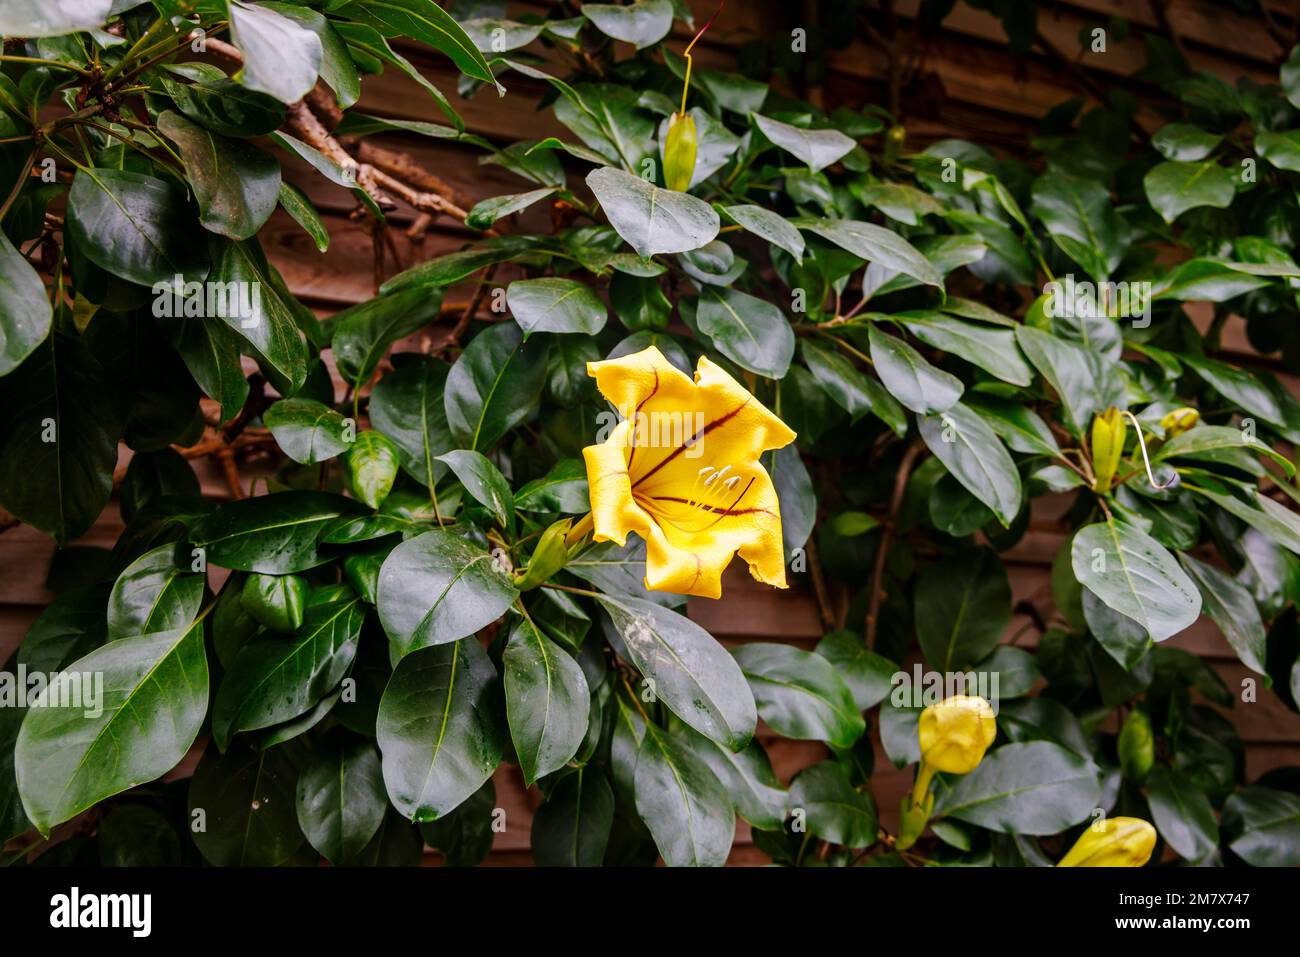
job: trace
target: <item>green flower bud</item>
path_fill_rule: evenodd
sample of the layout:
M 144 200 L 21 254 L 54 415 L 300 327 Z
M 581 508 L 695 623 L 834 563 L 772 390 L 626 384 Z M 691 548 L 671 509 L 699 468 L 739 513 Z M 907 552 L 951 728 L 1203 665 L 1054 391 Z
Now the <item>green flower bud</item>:
M 681 114 L 674 112 L 670 120 L 664 150 L 664 179 L 668 189 L 684 192 L 689 189 L 695 169 L 697 152 L 697 136 L 695 120 L 688 114 Z
M 568 563 L 569 548 L 565 540 L 571 526 L 571 519 L 564 519 L 554 523 L 543 532 L 526 568 L 515 575 L 514 584 L 519 591 L 525 591 L 538 587 Z
M 1148 775 L 1154 763 L 1155 752 L 1153 731 L 1147 712 L 1135 708 L 1129 714 L 1118 737 L 1118 749 L 1121 766 L 1125 777 L 1135 782 L 1142 782 Z

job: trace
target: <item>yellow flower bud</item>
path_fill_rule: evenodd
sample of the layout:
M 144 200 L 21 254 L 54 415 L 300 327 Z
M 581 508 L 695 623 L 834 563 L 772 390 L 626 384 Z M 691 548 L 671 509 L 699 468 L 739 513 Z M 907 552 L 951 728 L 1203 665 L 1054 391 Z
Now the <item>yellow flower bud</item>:
M 991 706 L 984 698 L 976 696 L 956 695 L 925 708 L 921 714 L 918 727 L 922 761 L 929 771 L 962 774 L 970 772 L 980 763 L 986 750 L 996 736 L 996 720 Z
M 1092 426 L 1092 460 L 1095 479 L 1094 484 L 1095 490 L 1101 492 L 1109 491 L 1122 456 L 1128 425 L 1119 409 L 1112 407 L 1095 417 Z
M 664 179 L 668 189 L 685 192 L 689 189 L 696 165 L 697 147 L 697 136 L 695 120 L 689 115 L 674 112 L 669 122 L 664 151 Z
M 1144 820 L 1125 817 L 1107 818 L 1100 827 L 1089 826 L 1066 855 L 1058 862 L 1057 867 L 1141 867 L 1148 861 L 1153 851 L 1157 836 L 1155 828 Z
M 1195 408 L 1187 407 L 1180 407 L 1163 416 L 1159 423 L 1167 439 L 1171 439 L 1193 428 L 1199 422 L 1199 412 Z

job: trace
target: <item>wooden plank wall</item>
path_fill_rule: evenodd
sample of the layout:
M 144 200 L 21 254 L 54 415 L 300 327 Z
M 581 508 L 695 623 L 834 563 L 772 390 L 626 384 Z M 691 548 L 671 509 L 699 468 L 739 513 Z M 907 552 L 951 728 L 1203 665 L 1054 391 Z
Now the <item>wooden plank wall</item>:
M 902 111 L 912 147 L 950 136 L 965 137 L 1015 154 L 1034 132 L 1036 118 L 1061 101 L 1088 92 L 1081 71 L 1102 85 L 1119 84 L 1145 61 L 1140 40 L 1109 38 L 1106 54 L 1079 53 L 1080 28 L 1096 26 L 1115 14 L 1145 28 L 1158 23 L 1148 0 L 1073 0 L 1040 5 L 1040 30 L 1048 42 L 1077 65 L 1067 66 L 1040 53 L 1015 58 L 1006 52 L 1001 26 L 992 16 L 960 4 L 939 33 L 918 38 L 916 69 L 903 93 Z M 322 316 L 360 301 L 372 292 L 371 242 L 363 226 L 349 219 L 351 197 L 286 159 L 286 176 L 306 189 L 327 220 L 333 243 L 323 256 L 295 223 L 280 213 L 262 231 L 261 241 L 293 291 Z M 1286 51 L 1260 21 L 1241 17 L 1214 0 L 1174 0 L 1166 17 L 1190 63 L 1234 82 L 1240 77 L 1276 83 L 1276 64 Z M 725 580 L 723 601 L 693 600 L 689 614 L 726 644 L 781 640 L 810 650 L 823 634 L 811 594 L 801 590 L 779 593 L 755 584 L 743 570 L 732 569 Z M 0 535 L 0 662 L 7 658 L 51 595 L 44 583 L 54 550 L 51 541 L 24 526 Z M 501 144 L 568 132 L 534 106 L 543 86 L 512 74 L 505 99 L 483 90 L 472 100 L 455 102 L 470 130 Z M 731 69 L 738 45 L 798 26 L 799 5 L 770 0 L 732 0 L 697 49 L 697 63 Z M 522 188 L 519 180 L 496 166 L 477 164 L 477 152 L 451 144 L 402 135 L 380 140 L 410 153 L 453 186 L 463 205 Z M 824 85 L 807 93 L 830 107 L 887 104 L 888 66 L 885 54 L 862 34 L 828 58 Z M 1300 717 L 1285 709 L 1270 692 L 1262 692 L 1258 704 L 1237 706 L 1230 715 L 1247 745 L 1249 779 L 1279 765 L 1300 764 Z M 1063 538 L 1060 500 L 1036 502 L 1031 527 L 1022 542 L 1006 554 L 1016 603 L 1028 601 L 1050 618 L 1049 565 Z M 538 793 L 526 790 L 516 769 L 505 767 L 496 776 L 498 804 L 506 810 L 507 830 L 497 837 L 489 864 L 529 864 L 528 833 Z M 415 84 L 391 69 L 384 76 L 367 80 L 358 110 L 379 115 L 442 122 L 440 111 Z M 1247 674 L 1214 626 L 1205 618 L 1170 643 L 1202 655 L 1234 690 Z M 394 229 L 401 266 L 457 249 L 473 235 L 456 223 L 443 219 L 416 244 Z M 787 783 L 797 770 L 826 756 L 822 745 L 778 739 L 759 728 L 778 774 Z M 877 743 L 875 791 L 885 825 L 893 827 L 908 775 L 894 770 Z M 1284 375 L 1294 391 L 1297 383 L 1275 359 L 1254 355 L 1237 320 L 1225 329 L 1225 352 L 1232 361 L 1261 363 Z M 449 93 L 456 89 L 456 74 L 445 59 L 409 45 L 403 50 L 429 79 Z M 113 505 L 77 545 L 110 547 L 123 527 Z M 764 863 L 742 821 L 732 856 L 732 864 Z M 1264 0 L 1276 23 L 1288 31 L 1296 8 L 1285 0 Z M 444 308 L 448 320 L 465 308 L 469 287 L 450 289 Z M 204 471 L 204 489 L 218 499 L 228 494 L 217 473 Z M 895 11 L 905 28 L 919 6 L 919 0 L 898 0 Z M 713 0 L 690 0 L 700 23 L 713 11 Z M 548 4 L 511 1 L 510 13 L 543 10 Z M 524 225 L 545 229 L 545 213 L 533 211 Z M 400 227 L 414 219 L 404 207 L 390 217 Z M 1018 614 L 1007 631 L 1007 641 L 1029 621 Z M 1161 123 L 1152 113 L 1139 116 L 1149 130 Z M 1035 632 L 1029 628 L 1019 643 L 1032 647 Z M 192 771 L 193 755 L 176 774 Z M 400 268 L 388 257 L 388 274 Z

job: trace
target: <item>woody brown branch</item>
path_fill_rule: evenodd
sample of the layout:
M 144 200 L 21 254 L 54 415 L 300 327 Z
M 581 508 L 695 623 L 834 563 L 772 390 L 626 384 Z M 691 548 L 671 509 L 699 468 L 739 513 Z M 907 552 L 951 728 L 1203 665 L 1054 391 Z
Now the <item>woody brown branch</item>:
M 398 196 L 424 216 L 448 215 L 463 223 L 468 213 L 453 190 L 444 180 L 424 169 L 409 154 L 351 138 L 345 142 L 355 150 L 356 156 L 330 130 L 342 117 L 331 97 L 319 87 L 288 108 L 287 123 L 297 136 L 345 170 L 352 171 L 358 186 L 366 192 L 382 210 L 396 207 L 390 193 Z M 223 41 L 209 37 L 205 42 L 207 50 L 238 62 L 244 61 L 240 50 Z M 428 225 L 417 220 L 421 234 Z

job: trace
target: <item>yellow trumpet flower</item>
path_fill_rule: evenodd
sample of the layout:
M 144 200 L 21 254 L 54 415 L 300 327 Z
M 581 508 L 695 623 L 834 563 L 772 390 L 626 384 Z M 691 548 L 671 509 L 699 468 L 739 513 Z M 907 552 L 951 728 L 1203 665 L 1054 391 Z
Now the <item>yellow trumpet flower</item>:
M 1126 817 L 1107 818 L 1099 827 L 1089 826 L 1067 854 L 1058 862 L 1057 867 L 1141 867 L 1148 861 L 1153 851 L 1157 836 L 1155 828 L 1144 820 Z
M 693 380 L 672 366 L 655 347 L 622 358 L 588 363 L 588 373 L 623 418 L 604 442 L 584 448 L 592 512 L 570 535 L 592 528 L 594 541 L 625 543 L 629 532 L 637 532 L 647 543 L 646 588 L 711 598 L 721 597 L 721 573 L 738 551 L 758 581 L 786 588 L 779 502 L 772 481 L 758 459 L 766 451 L 781 448 L 795 439 L 795 433 L 719 366 L 701 356 Z
M 918 735 L 921 757 L 912 793 L 903 798 L 901 805 L 901 824 L 896 846 L 901 849 L 909 848 L 922 835 L 933 809 L 934 797 L 930 790 L 934 774 L 938 772 L 965 774 L 975 769 L 996 737 L 996 719 L 990 703 L 980 696 L 954 695 L 923 709 L 918 722 Z
M 978 696 L 954 695 L 924 709 L 920 715 L 918 729 L 922 760 L 932 771 L 961 774 L 970 773 L 981 761 L 985 752 L 997 735 L 996 720 L 991 705 L 983 698 Z

